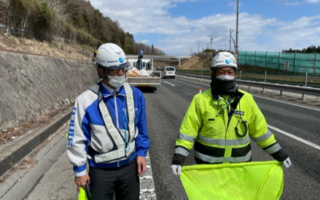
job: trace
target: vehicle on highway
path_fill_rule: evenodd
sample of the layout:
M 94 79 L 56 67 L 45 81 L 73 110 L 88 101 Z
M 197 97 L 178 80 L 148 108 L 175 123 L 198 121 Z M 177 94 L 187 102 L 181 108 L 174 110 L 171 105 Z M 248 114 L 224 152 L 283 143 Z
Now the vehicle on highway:
M 168 66 L 164 68 L 163 75 L 162 77 L 165 78 L 169 77 L 167 78 L 173 78 L 173 79 L 175 78 L 175 74 L 176 68 L 172 66 Z
M 132 85 L 138 87 L 145 87 L 150 88 L 154 91 L 156 91 L 157 87 L 161 85 L 161 71 L 155 71 L 153 65 L 153 60 L 151 59 L 141 59 L 140 57 L 141 65 L 140 67 L 138 67 L 138 59 L 128 59 L 129 65 L 130 63 L 131 68 L 135 68 L 137 69 L 142 68 L 140 70 L 136 70 L 135 73 L 130 73 L 130 70 L 127 76 L 127 82 Z

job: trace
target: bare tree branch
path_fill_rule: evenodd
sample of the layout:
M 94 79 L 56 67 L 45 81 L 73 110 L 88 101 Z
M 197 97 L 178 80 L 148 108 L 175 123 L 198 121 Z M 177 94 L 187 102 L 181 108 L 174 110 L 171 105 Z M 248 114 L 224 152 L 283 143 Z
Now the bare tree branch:
M 7 13 L 7 8 L 9 5 L 9 0 L 1 0 L 0 3 L 0 23 L 6 23 Z
M 66 5 L 63 1 L 59 0 L 42 0 L 47 3 L 49 7 L 50 7 L 55 11 L 56 15 L 58 18 L 59 19 L 64 20 L 62 21 L 66 21 L 70 18 L 70 14 L 67 11 Z M 72 1 L 74 0 L 70 0 Z

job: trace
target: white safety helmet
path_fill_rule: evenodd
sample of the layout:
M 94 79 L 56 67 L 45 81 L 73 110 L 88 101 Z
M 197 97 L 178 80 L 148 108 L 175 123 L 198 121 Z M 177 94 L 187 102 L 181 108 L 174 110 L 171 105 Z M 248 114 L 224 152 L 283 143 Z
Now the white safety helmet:
M 126 58 L 126 56 L 122 48 L 115 44 L 111 43 L 107 43 L 100 46 L 97 51 L 96 58 L 94 63 L 95 67 L 99 67 L 107 69 L 119 69 L 124 68 L 129 66 L 129 64 Z
M 226 67 L 231 67 L 237 70 L 237 62 L 235 58 L 232 53 L 226 52 L 219 52 L 212 60 L 210 68 L 212 69 L 210 70 L 216 70 L 217 68 Z

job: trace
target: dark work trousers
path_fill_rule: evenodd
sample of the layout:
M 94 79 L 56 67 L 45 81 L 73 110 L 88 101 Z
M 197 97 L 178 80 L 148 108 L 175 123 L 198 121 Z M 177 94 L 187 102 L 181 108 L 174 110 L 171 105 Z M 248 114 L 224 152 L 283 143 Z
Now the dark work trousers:
M 136 159 L 134 159 L 124 166 L 117 168 L 102 168 L 90 167 L 89 172 L 91 197 L 87 198 L 90 200 L 113 200 L 113 193 L 115 193 L 116 200 L 139 200 L 140 190 L 139 177 L 137 174 L 137 164 Z

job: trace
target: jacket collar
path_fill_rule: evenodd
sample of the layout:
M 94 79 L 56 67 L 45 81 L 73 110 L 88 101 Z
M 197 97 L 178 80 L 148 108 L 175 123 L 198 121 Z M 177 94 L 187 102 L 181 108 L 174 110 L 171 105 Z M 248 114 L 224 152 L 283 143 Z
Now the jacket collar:
M 235 96 L 239 96 L 241 98 L 244 94 L 237 89 L 237 90 L 234 95 L 233 94 L 231 99 L 230 100 L 230 95 L 223 95 L 222 94 L 223 98 L 220 96 L 220 104 L 223 103 L 221 104 L 226 104 L 226 102 L 231 100 L 231 102 L 233 102 L 235 98 Z M 219 95 L 213 94 L 215 95 L 211 94 L 211 90 L 210 92 L 210 96 L 211 95 L 213 100 L 213 104 L 217 104 L 219 99 Z
M 114 89 L 106 85 L 101 81 L 100 83 L 101 83 L 100 85 L 103 98 L 105 98 L 113 95 L 114 92 L 116 92 L 116 95 L 126 96 L 125 90 L 123 86 L 122 86 L 118 88 Z

